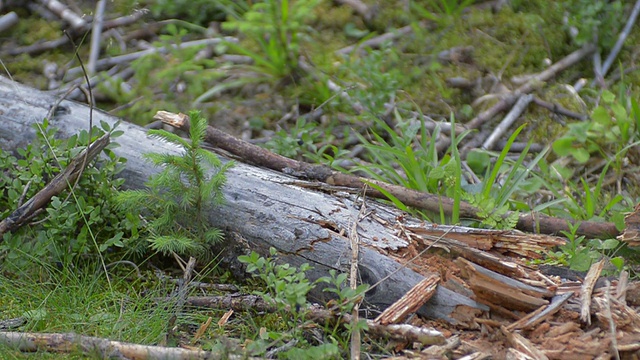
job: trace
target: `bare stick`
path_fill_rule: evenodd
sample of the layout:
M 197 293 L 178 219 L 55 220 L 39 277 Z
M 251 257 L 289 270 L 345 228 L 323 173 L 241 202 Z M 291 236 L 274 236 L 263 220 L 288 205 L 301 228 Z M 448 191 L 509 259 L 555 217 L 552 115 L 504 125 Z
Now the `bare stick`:
M 520 98 L 517 102 L 512 109 L 503 120 L 494 130 L 491 134 L 482 145 L 483 149 L 491 150 L 497 142 L 515 121 L 524 111 L 533 99 L 533 95 L 527 94 L 520 97 Z
M 630 32 L 635 22 L 640 11 L 640 0 L 637 0 L 635 4 L 627 22 L 622 32 L 619 34 L 618 39 L 611 52 L 605 61 L 602 67 L 601 72 L 604 77 L 607 73 L 613 62 L 617 56 Z
M 96 63 L 96 72 L 113 66 L 118 64 L 127 63 L 149 54 L 158 53 L 164 54 L 168 52 L 167 48 L 164 47 L 160 48 L 155 48 L 119 56 L 111 57 L 99 60 Z M 182 43 L 178 45 L 171 45 L 180 49 L 189 47 L 198 46 L 216 45 L 224 41 L 233 42 L 237 42 L 237 39 L 232 37 L 227 37 L 223 38 L 212 38 L 196 40 Z M 74 77 L 78 75 L 82 72 L 81 68 L 78 67 L 70 69 L 66 75 Z
M 591 311 L 590 313 L 591 298 L 596 282 L 600 275 L 602 271 L 604 265 L 605 259 L 603 259 L 598 262 L 594 264 L 590 267 L 589 271 L 586 276 L 580 292 L 581 302 L 581 321 L 589 325 L 591 324 Z
M 9 55 L 13 56 L 17 55 L 24 54 L 36 55 L 59 47 L 69 42 L 69 39 L 64 36 L 63 37 L 53 40 L 22 47 L 11 48 L 7 50 L 0 53 L 0 55 Z
M 10 28 L 14 25 L 19 21 L 19 17 L 14 11 L 11 12 L 0 17 L 0 32 L 4 31 Z
M 592 81 L 598 83 L 600 87 L 604 86 L 605 82 L 604 79 L 604 75 L 601 70 L 602 70 L 600 51 L 596 51 L 593 55 L 594 80 Z
M 87 24 L 83 18 L 68 8 L 67 6 L 56 0 L 40 0 L 41 5 L 42 4 L 58 16 L 69 23 L 73 29 L 77 30 L 85 28 Z
M 366 207 L 365 203 L 367 186 L 365 186 L 363 190 L 362 203 L 359 211 L 354 220 L 349 234 L 349 238 L 351 246 L 351 256 L 352 254 L 350 270 L 350 288 L 354 290 L 357 288 L 358 268 L 358 263 L 360 240 L 358 234 L 358 226 L 360 219 L 364 216 Z M 354 305 L 352 312 L 351 326 L 352 332 L 350 342 L 350 352 L 352 360 L 359 360 L 361 356 L 361 336 L 359 328 L 357 326 L 359 319 L 359 309 L 360 301 L 357 301 Z
M 71 333 L 32 333 L 10 332 L 0 332 L 0 344 L 25 352 L 48 351 L 62 353 L 69 353 L 73 351 L 80 351 L 87 355 L 96 356 L 100 358 L 120 358 L 144 360 L 149 359 L 164 359 L 168 360 L 189 359 L 216 359 L 220 358 L 237 359 L 258 359 L 253 357 L 229 354 L 230 348 L 219 352 L 214 351 L 194 350 L 172 347 L 164 347 L 129 343 Z
M 103 26 L 104 14 L 106 6 L 106 0 L 99 0 L 96 6 L 96 12 L 93 21 L 89 59 L 87 67 L 87 72 L 91 75 L 95 74 L 96 70 L 96 63 L 98 59 L 100 52 L 100 47 L 102 30 Z
M 25 53 L 26 54 L 34 55 L 57 48 L 69 42 L 69 39 L 65 36 L 61 37 L 61 38 L 53 40 L 22 47 L 13 47 L 1 52 L 0 55 L 9 55 L 13 56 Z M 103 30 L 111 29 L 111 28 L 123 26 L 131 24 L 139 20 L 145 13 L 141 11 L 137 11 L 132 14 L 111 20 L 104 21 L 103 26 Z M 88 24 L 87 27 L 77 31 L 73 35 L 75 36 L 80 33 L 89 29 Z
M 437 213 L 442 210 L 445 214 L 450 214 L 453 210 L 453 199 L 418 191 L 401 186 L 358 177 L 353 175 L 340 173 L 322 165 L 315 165 L 294 160 L 271 152 L 258 146 L 238 139 L 209 125 L 207 129 L 206 141 L 227 152 L 247 163 L 264 167 L 300 178 L 319 181 L 330 185 L 341 186 L 359 191 L 368 183 L 373 184 L 392 194 L 406 205 Z M 553 234 L 569 230 L 566 219 L 552 217 L 541 214 L 522 214 L 519 219 L 516 228 L 533 233 L 533 229 L 538 229 L 540 233 Z M 608 223 L 588 221 L 580 221 L 577 233 L 590 237 L 605 237 L 616 236 L 620 234 L 613 223 Z M 185 131 L 189 129 L 189 117 L 184 114 L 175 114 L 160 110 L 153 118 Z M 461 218 L 477 219 L 479 210 L 467 202 L 461 201 L 459 210 Z M 389 199 L 383 192 L 370 188 L 367 192 L 371 197 Z
M 178 288 L 176 295 L 178 299 L 175 310 L 175 315 L 179 315 L 183 308 L 186 301 L 187 296 L 187 292 L 192 276 L 196 264 L 196 260 L 194 257 L 190 257 L 184 272 L 182 281 L 179 283 Z
M 574 112 L 563 107 L 558 104 L 545 101 L 537 97 L 534 97 L 533 102 L 537 105 L 545 108 L 551 111 L 564 116 L 573 118 L 581 120 L 585 120 L 589 117 L 587 115 Z
M 374 48 L 380 46 L 387 41 L 391 41 L 406 35 L 412 32 L 413 30 L 412 26 L 406 26 L 395 30 L 395 31 L 383 34 L 365 41 L 359 44 L 349 46 L 336 51 L 336 54 L 342 55 L 346 55 L 352 52 L 357 48 L 368 47 Z
M 562 71 L 582 60 L 596 50 L 595 44 L 588 44 L 567 56 L 537 75 L 513 92 L 501 100 L 491 108 L 481 113 L 466 124 L 467 128 L 472 129 L 476 129 L 499 113 L 505 110 L 512 105 L 522 94 L 526 94 L 532 91 L 542 83 L 548 81 Z
M 438 331 L 431 328 L 419 327 L 405 324 L 395 325 L 382 325 L 375 321 L 366 319 L 367 329 L 365 330 L 370 336 L 381 337 L 386 337 L 403 341 L 419 342 L 423 344 L 441 344 L 445 343 L 444 335 Z M 227 296 L 191 297 L 187 298 L 187 304 L 193 306 L 212 308 L 232 309 L 235 311 L 256 311 L 275 312 L 276 309 L 273 304 L 256 295 L 229 295 Z M 312 306 L 304 310 L 305 318 L 320 323 L 332 323 L 337 322 L 341 324 L 346 324 L 351 323 L 353 317 L 349 314 L 340 314 L 332 310 L 319 307 L 320 306 Z
M 433 296 L 440 281 L 440 276 L 434 273 L 427 276 L 393 304 L 383 311 L 375 320 L 378 323 L 385 325 L 398 323 L 402 321 L 410 314 L 415 312 L 429 300 Z

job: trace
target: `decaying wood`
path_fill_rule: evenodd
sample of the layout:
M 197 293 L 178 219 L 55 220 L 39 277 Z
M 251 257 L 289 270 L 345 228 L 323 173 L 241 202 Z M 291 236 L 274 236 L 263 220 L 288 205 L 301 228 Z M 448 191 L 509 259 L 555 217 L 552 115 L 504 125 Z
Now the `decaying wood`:
M 524 330 L 529 329 L 535 326 L 549 318 L 559 310 L 573 294 L 569 292 L 554 297 L 549 305 L 544 305 L 537 310 L 528 314 L 528 315 L 513 323 L 506 327 L 507 330 L 511 332 L 517 330 Z
M 541 252 L 544 252 L 553 247 L 563 245 L 566 241 L 558 237 L 546 235 L 525 233 L 515 230 L 490 230 L 464 227 L 460 226 L 434 225 L 417 226 L 411 225 L 404 227 L 408 236 L 417 235 L 427 242 L 443 239 L 454 240 L 467 245 L 468 247 L 486 251 L 493 250 L 499 253 L 510 253 L 529 258 L 539 258 Z
M 592 264 L 583 284 L 581 290 L 580 294 L 581 306 L 581 321 L 589 325 L 591 324 L 591 313 L 590 309 L 591 305 L 591 298 L 595 284 L 599 277 L 602 271 L 604 265 L 605 259 L 602 259 L 596 263 Z
M 314 183 L 238 162 L 227 174 L 228 184 L 223 191 L 228 203 L 211 211 L 208 218 L 211 224 L 226 230 L 233 257 L 254 250 L 266 256 L 270 247 L 278 249 L 277 260 L 296 266 L 310 262 L 315 268 L 306 274 L 312 280 L 328 275 L 330 269 L 347 273 L 352 263 L 352 233 L 357 234 L 359 245 L 357 260 L 360 281 L 373 285 L 362 302 L 371 308 L 387 308 L 425 278 L 442 278 L 429 300 L 415 312 L 429 319 L 443 319 L 462 328 L 480 328 L 494 339 L 506 339 L 511 347 L 531 358 L 568 359 L 591 358 L 616 351 L 629 353 L 638 349 L 634 342 L 640 341 L 640 317 L 635 310 L 615 296 L 604 298 L 601 288 L 594 292 L 594 324 L 583 330 L 579 322 L 579 307 L 574 299 L 567 300 L 580 284 L 564 287 L 560 277 L 545 275 L 516 259 L 523 257 L 530 258 L 563 241 L 553 236 L 525 234 L 515 231 L 494 231 L 429 225 L 374 201 L 368 201 L 364 217 L 360 198 L 333 185 L 329 194 L 314 190 Z M 0 148 L 10 151 L 28 144 L 35 135 L 32 125 L 44 118 L 58 99 L 49 95 L 0 78 Z M 116 154 L 129 159 L 123 174 L 129 187 L 142 187 L 149 176 L 158 172 L 153 166 L 143 161 L 139 154 L 152 151 L 179 154 L 181 149 L 147 136 L 144 129 L 124 122 L 119 128 L 126 133 L 118 138 L 119 148 L 115 149 Z M 445 344 L 445 333 L 433 329 L 405 324 L 384 325 L 368 319 L 369 335 L 428 344 Z M 60 129 L 60 136 L 70 136 L 86 128 L 89 110 L 86 106 L 63 100 L 49 122 Z M 227 295 L 224 300 L 209 298 L 186 298 L 186 304 L 196 306 L 216 303 L 217 307 L 248 310 L 267 311 L 270 306 L 257 297 L 239 300 Z M 454 252 L 459 258 L 450 262 L 451 268 L 442 268 L 438 276 L 432 269 L 426 270 L 412 264 L 413 259 L 419 259 L 425 250 L 436 247 Z M 345 325 L 353 320 L 352 314 L 337 314 L 335 309 L 310 311 L 313 322 L 338 321 Z M 112 126 L 117 119 L 97 110 L 93 121 L 105 121 Z M 298 175 L 300 168 L 281 159 L 280 170 Z M 624 288 L 631 303 L 640 289 L 635 282 Z M 319 287 L 312 295 L 312 300 L 328 300 Z M 485 352 L 475 349 L 464 353 L 483 357 Z M 407 261 L 412 250 L 421 254 Z M 416 303 L 411 302 L 403 308 L 415 307 Z M 76 344 L 84 340 L 75 337 Z M 512 356 L 522 356 L 512 351 Z
M 400 323 L 409 315 L 414 313 L 432 297 L 440 280 L 439 276 L 435 274 L 431 274 L 417 284 L 397 301 L 382 312 L 375 320 L 377 322 L 383 325 Z
M 208 216 L 211 225 L 239 235 L 233 239 L 243 239 L 241 243 L 229 243 L 235 254 L 230 260 L 252 249 L 267 257 L 271 246 L 279 251 L 278 260 L 296 266 L 309 262 L 315 267 L 306 274 L 312 281 L 329 274 L 329 269 L 347 273 L 350 264 L 349 241 L 344 234 L 358 213 L 356 197 L 344 192 L 333 195 L 309 190 L 295 185 L 292 177 L 240 163 L 227 172 L 228 181 L 223 191 L 227 203 L 214 209 Z M 396 236 L 386 224 L 392 224 L 403 215 L 398 211 L 371 201 L 368 207 L 372 215 L 361 219 L 358 229 L 361 245 L 359 260 L 360 280 L 375 287 L 367 293 L 365 299 L 368 306 L 386 308 L 402 296 L 412 287 L 423 279 L 421 275 L 383 253 L 407 247 L 407 242 Z M 46 93 L 29 88 L 0 77 L 0 106 L 4 109 L 0 116 L 0 148 L 9 151 L 25 146 L 36 136 L 33 126 L 47 116 L 50 108 L 58 99 Z M 113 150 L 118 155 L 128 159 L 126 168 L 121 172 L 127 186 L 135 188 L 143 187 L 148 178 L 160 170 L 142 158 L 141 153 L 152 152 L 181 153 L 178 147 L 147 136 L 144 128 L 123 122 L 119 128 L 125 133 L 117 139 L 120 146 Z M 439 287 L 430 301 L 417 312 L 423 316 L 454 321 L 452 316 L 461 304 L 469 308 L 486 309 L 483 305 L 443 287 Z M 89 108 L 73 102 L 62 101 L 55 116 L 49 120 L 51 125 L 59 128 L 59 136 L 68 137 L 87 127 Z M 119 120 L 100 111 L 94 111 L 94 123 L 104 121 L 112 126 Z M 313 299 L 326 302 L 328 294 L 318 287 L 311 294 Z
M 236 138 L 209 125 L 207 129 L 206 138 L 208 142 L 226 151 L 246 163 L 264 167 L 306 180 L 320 181 L 332 185 L 342 187 L 342 191 L 361 191 L 366 184 L 372 184 L 379 187 L 392 194 L 406 205 L 425 210 L 437 214 L 442 211 L 449 216 L 453 210 L 454 204 L 453 199 L 409 189 L 404 187 L 342 173 L 333 170 L 326 166 L 306 163 L 290 159 Z M 569 230 L 566 219 L 561 219 L 539 214 L 521 214 L 516 226 L 519 230 L 549 234 L 554 234 Z M 584 221 L 579 224 L 577 233 L 589 237 L 601 237 L 619 234 L 614 224 Z M 189 128 L 189 117 L 184 114 L 175 114 L 160 110 L 153 118 L 187 132 Z M 459 205 L 460 217 L 465 218 L 477 219 L 479 210 L 463 200 Z M 369 188 L 368 195 L 376 198 L 387 199 L 384 192 Z
M 545 298 L 549 298 L 553 296 L 554 292 L 545 288 L 532 286 L 489 270 L 462 258 L 458 258 L 456 262 L 462 270 L 462 275 L 468 280 L 468 284 L 473 291 L 479 301 L 487 305 L 491 308 L 500 311 L 504 309 L 508 311 L 514 310 L 523 311 L 532 311 L 540 307 L 549 303 Z
M 544 353 L 528 340 L 521 335 L 515 332 L 511 332 L 504 327 L 501 327 L 501 331 L 507 338 L 510 344 L 517 350 L 536 360 L 547 360 L 549 359 Z
M 623 302 L 621 303 L 626 303 L 626 296 L 629 283 L 629 275 L 628 271 L 624 270 L 620 272 L 620 274 L 616 288 L 615 294 L 617 300 Z
M 625 228 L 624 232 L 617 237 L 617 239 L 628 244 L 629 246 L 633 246 L 635 247 L 640 246 L 640 204 L 638 204 L 631 213 L 628 213 L 625 217 Z
M 98 355 L 102 358 L 120 358 L 144 360 L 149 359 L 179 360 L 186 359 L 219 359 L 223 358 L 236 359 L 259 359 L 254 357 L 247 357 L 243 355 L 233 355 L 229 353 L 231 349 L 212 351 L 194 350 L 172 347 L 163 347 L 128 343 L 101 338 L 68 333 L 36 333 L 0 332 L 0 344 L 25 352 L 47 351 L 61 353 L 68 353 L 72 351 L 77 351 L 87 355 Z

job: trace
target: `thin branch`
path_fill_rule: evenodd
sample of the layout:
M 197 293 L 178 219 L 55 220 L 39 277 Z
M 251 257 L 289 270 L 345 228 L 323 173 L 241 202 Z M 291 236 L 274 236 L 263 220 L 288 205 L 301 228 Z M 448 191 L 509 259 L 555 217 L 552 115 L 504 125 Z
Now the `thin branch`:
M 362 201 L 361 207 L 352 224 L 349 235 L 351 250 L 350 280 L 350 288 L 354 290 L 357 288 L 358 272 L 358 264 L 360 240 L 358 234 L 358 225 L 364 216 L 366 209 L 366 193 L 367 187 L 365 186 L 363 190 Z M 352 330 L 350 344 L 350 354 L 352 360 L 359 360 L 361 356 L 361 337 L 360 330 L 357 325 L 359 321 L 359 309 L 360 301 L 356 301 L 352 310 L 351 328 Z
M 525 110 L 531 101 L 533 100 L 534 96 L 530 94 L 527 94 L 520 97 L 520 98 L 500 124 L 497 126 L 491 134 L 485 141 L 482 146 L 483 149 L 491 150 L 495 145 L 500 138 L 518 118 Z
M 83 18 L 71 10 L 64 4 L 56 0 L 40 0 L 40 3 L 44 5 L 45 7 L 70 24 L 73 29 L 78 30 L 85 28 L 87 24 Z
M 91 38 L 91 44 L 88 64 L 87 66 L 89 75 L 95 74 L 96 70 L 96 63 L 98 59 L 100 52 L 101 37 L 103 26 L 105 7 L 106 9 L 106 0 L 99 0 L 96 6 L 96 11 L 95 16 L 93 20 L 93 24 Z
M 605 61 L 602 67 L 601 72 L 604 77 L 607 73 L 622 47 L 626 39 L 630 33 L 632 28 L 636 21 L 637 17 L 640 12 L 640 0 L 637 0 L 635 4 L 627 22 L 624 27 L 622 32 L 619 34 L 618 39 L 611 52 Z
M 528 94 L 543 83 L 551 79 L 559 73 L 564 70 L 582 60 L 587 56 L 597 50 L 594 44 L 588 44 L 567 56 L 534 77 L 526 83 L 500 101 L 491 108 L 481 113 L 466 124 L 469 129 L 478 129 L 482 124 L 510 106 L 523 94 Z

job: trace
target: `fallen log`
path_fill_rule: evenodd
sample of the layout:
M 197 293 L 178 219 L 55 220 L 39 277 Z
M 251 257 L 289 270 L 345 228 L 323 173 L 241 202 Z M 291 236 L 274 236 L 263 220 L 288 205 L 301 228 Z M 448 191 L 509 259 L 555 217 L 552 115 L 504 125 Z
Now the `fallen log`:
M 227 173 L 228 183 L 224 190 L 226 203 L 209 213 L 210 223 L 226 231 L 234 242 L 230 248 L 237 249 L 233 256 L 241 255 L 240 251 L 254 250 L 266 256 L 270 247 L 278 249 L 278 260 L 296 266 L 309 262 L 315 268 L 307 274 L 313 280 L 327 275 L 330 269 L 348 273 L 351 252 L 348 234 L 354 221 L 358 219 L 358 205 L 362 200 L 355 195 L 344 193 L 326 194 L 295 185 L 294 178 L 272 171 L 239 163 Z M 361 281 L 375 286 L 366 295 L 364 304 L 385 309 L 425 277 L 384 254 L 408 246 L 407 241 L 394 234 L 393 224 L 405 215 L 371 200 L 367 205 L 371 215 L 358 221 L 358 229 L 361 242 L 359 269 Z M 0 76 L 0 149 L 12 151 L 27 145 L 35 138 L 34 124 L 42 121 L 59 100 L 50 94 L 30 88 Z M 147 136 L 144 128 L 124 122 L 118 127 L 125 132 L 117 141 L 121 146 L 114 150 L 117 155 L 129 159 L 122 174 L 129 188 L 141 188 L 150 176 L 159 170 L 143 160 L 141 154 L 149 152 L 179 153 L 177 147 Z M 456 323 L 456 308 L 486 311 L 487 307 L 465 296 L 439 286 L 430 300 L 418 310 L 419 314 Z M 59 129 L 59 136 L 68 137 L 88 127 L 89 107 L 70 101 L 61 101 L 49 122 Z M 107 122 L 112 126 L 120 119 L 94 109 L 93 123 Z M 311 295 L 322 302 L 326 295 L 319 287 Z

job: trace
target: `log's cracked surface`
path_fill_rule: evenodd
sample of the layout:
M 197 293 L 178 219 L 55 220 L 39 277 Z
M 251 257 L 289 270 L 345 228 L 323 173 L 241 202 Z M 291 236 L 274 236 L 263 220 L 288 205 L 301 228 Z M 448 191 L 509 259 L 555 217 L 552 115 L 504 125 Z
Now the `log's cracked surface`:
M 228 182 L 224 189 L 226 203 L 210 212 L 209 219 L 211 225 L 239 234 L 247 243 L 249 248 L 266 256 L 270 246 L 279 250 L 279 260 L 297 266 L 308 262 L 315 268 L 307 274 L 313 280 L 326 275 L 331 268 L 347 273 L 350 265 L 350 251 L 348 237 L 327 229 L 323 224 L 332 223 L 335 228 L 347 231 L 359 213 L 350 194 L 335 196 L 293 185 L 300 180 L 269 170 L 239 163 L 227 172 Z M 406 247 L 407 242 L 394 234 L 394 229 L 384 224 L 394 224 L 401 213 L 371 201 L 366 206 L 376 214 L 376 220 L 367 218 L 360 222 L 358 228 L 362 245 L 359 261 L 362 277 L 367 283 L 380 283 L 366 295 L 365 303 L 382 308 L 389 306 L 422 280 L 423 276 L 381 253 Z M 11 151 L 28 144 L 36 137 L 33 124 L 41 122 L 58 99 L 50 94 L 30 88 L 0 77 L 0 149 Z M 157 169 L 143 160 L 141 154 L 149 152 L 179 153 L 180 149 L 175 146 L 147 136 L 144 128 L 123 121 L 118 128 L 125 133 L 114 141 L 121 145 L 113 151 L 128 160 L 122 175 L 128 188 L 140 188 Z M 452 291 L 439 286 L 434 295 L 418 312 L 424 316 L 456 322 L 452 316 L 459 305 L 487 310 L 487 307 Z M 59 129 L 59 136 L 68 137 L 88 127 L 89 109 L 86 105 L 63 100 L 59 106 L 66 110 L 56 112 L 50 123 Z M 94 125 L 104 121 L 113 126 L 119 119 L 99 110 L 94 110 L 93 119 Z M 318 289 L 311 296 L 322 300 L 327 294 Z

